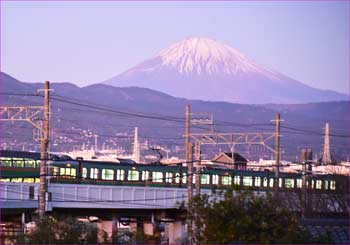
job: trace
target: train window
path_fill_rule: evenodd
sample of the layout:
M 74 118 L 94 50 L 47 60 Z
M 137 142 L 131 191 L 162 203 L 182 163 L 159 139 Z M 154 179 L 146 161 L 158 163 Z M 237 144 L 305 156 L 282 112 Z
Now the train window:
M 175 173 L 175 183 L 179 183 L 180 181 L 180 173 Z
M 243 186 L 252 186 L 253 184 L 253 177 L 251 176 L 243 176 Z
M 329 182 L 330 181 L 326 180 L 324 182 L 324 189 L 327 190 L 329 189 Z
M 331 180 L 330 183 L 330 188 L 331 190 L 335 190 L 336 188 L 336 182 L 333 180 Z
M 130 181 L 139 181 L 139 172 L 136 170 L 130 170 L 129 169 L 128 174 L 127 180 Z
M 263 186 L 266 187 L 268 186 L 268 180 L 265 176 L 263 179 Z
M 1 165 L 4 166 L 9 166 L 9 168 L 12 164 L 12 162 L 11 158 L 0 158 L 1 160 Z
M 76 169 L 72 168 L 60 168 L 60 175 L 63 176 L 68 176 L 75 177 L 76 175 Z
M 316 189 L 322 189 L 322 180 L 316 180 Z
M 118 169 L 117 171 L 116 180 L 121 181 L 123 181 L 124 180 L 125 170 L 121 169 Z
M 192 183 L 195 184 L 196 180 L 196 175 L 194 173 L 192 176 Z
M 232 178 L 230 177 L 232 176 L 222 176 L 221 181 L 222 181 L 222 185 L 231 185 Z
M 71 168 L 70 170 L 70 174 L 72 177 L 76 177 L 76 169 L 75 168 Z
M 88 175 L 87 171 L 87 168 L 84 167 L 82 170 L 82 178 L 87 178 L 87 173 Z
M 173 175 L 173 173 L 171 172 L 166 172 L 166 177 L 165 182 L 170 183 L 172 183 Z
M 12 177 L 11 182 L 17 182 L 15 183 L 19 182 L 22 182 L 23 180 L 23 178 L 13 178 Z
M 65 175 L 65 168 L 60 168 L 60 174 L 61 176 Z
M 184 184 L 187 183 L 187 174 L 185 173 L 183 173 L 182 180 L 183 185 Z
M 110 169 L 102 169 L 102 174 L 101 178 L 104 180 L 113 180 L 114 178 L 114 170 Z
M 25 178 L 24 177 L 23 182 L 28 183 L 34 183 L 35 179 L 33 178 Z
M 296 187 L 298 188 L 302 188 L 302 179 L 297 179 L 296 182 Z
M 53 169 L 53 176 L 58 176 L 59 174 L 59 170 L 60 172 L 59 167 L 54 166 Z
M 314 189 L 315 185 L 315 181 L 313 180 L 311 180 L 311 189 Z
M 234 184 L 236 185 L 240 185 L 240 176 L 239 175 L 235 175 L 234 178 Z
M 99 169 L 97 168 L 91 168 L 90 171 L 90 178 L 93 179 L 98 179 L 98 177 Z
M 153 172 L 152 175 L 152 182 L 159 182 L 157 183 L 163 182 L 163 172 Z
M 282 178 L 279 178 L 278 184 L 279 188 L 282 188 L 283 180 Z
M 202 174 L 201 177 L 201 184 L 206 184 L 206 185 L 210 183 L 210 178 L 209 174 Z
M 261 183 L 261 177 L 255 177 L 255 179 L 254 186 L 259 187 L 260 187 Z
M 294 188 L 294 181 L 295 183 L 294 179 L 286 178 L 285 181 L 285 187 L 288 188 Z
M 36 168 L 40 168 L 41 161 L 39 160 L 37 160 L 36 163 Z
M 25 161 L 25 167 L 31 168 L 35 168 L 35 165 L 36 161 L 32 159 L 27 159 L 23 160 Z
M 2 178 L 1 177 L 0 182 L 10 182 L 10 178 Z
M 35 178 L 35 183 L 40 183 L 40 178 Z
M 269 183 L 269 187 L 273 188 L 272 187 L 274 186 L 274 179 L 272 178 L 270 178 Z
M 24 160 L 21 158 L 15 158 L 11 159 L 13 160 L 13 167 L 24 167 Z
M 142 171 L 141 178 L 142 181 L 148 181 L 149 177 L 149 171 Z
M 217 185 L 218 185 L 219 181 L 219 176 L 217 175 L 212 175 L 212 184 Z

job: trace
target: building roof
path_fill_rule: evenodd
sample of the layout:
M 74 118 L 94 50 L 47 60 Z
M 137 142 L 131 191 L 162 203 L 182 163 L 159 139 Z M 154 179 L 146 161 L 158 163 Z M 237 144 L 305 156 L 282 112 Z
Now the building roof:
M 134 160 L 130 159 L 121 158 L 117 158 L 117 161 L 118 159 L 119 163 L 124 164 L 136 164 L 136 162 Z
M 233 157 L 232 158 L 232 153 L 224 153 L 225 155 L 232 159 L 233 158 L 236 163 L 236 161 L 239 162 L 248 162 L 248 160 L 238 153 L 233 153 Z
M 217 156 L 212 160 L 215 161 L 221 157 L 223 156 L 230 159 L 233 159 L 235 163 L 247 163 L 248 161 L 248 160 L 238 153 L 233 153 L 233 157 L 232 158 L 232 153 L 229 153 L 226 152 L 222 153 Z

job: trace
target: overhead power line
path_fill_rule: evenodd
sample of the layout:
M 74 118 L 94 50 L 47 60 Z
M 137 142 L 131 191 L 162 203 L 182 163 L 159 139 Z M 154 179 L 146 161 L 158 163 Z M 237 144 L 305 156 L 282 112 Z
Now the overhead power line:
M 50 97 L 52 98 L 50 99 L 70 104 L 88 108 L 87 112 L 93 109 L 106 112 L 115 113 L 122 115 L 133 117 L 166 121 L 174 122 L 179 123 L 185 123 L 185 118 L 181 117 L 176 117 L 164 115 L 160 115 L 138 112 L 132 112 L 119 110 L 100 105 L 93 104 L 73 101 L 71 101 L 76 99 L 63 96 L 59 95 L 55 95 Z M 221 126 L 244 127 L 251 127 L 255 128 L 260 127 L 273 127 L 275 124 L 267 123 L 254 123 L 248 124 L 240 123 L 225 121 L 218 121 L 218 123 L 214 123 L 213 126 Z M 291 126 L 285 126 L 281 125 L 281 129 L 288 129 L 294 132 L 282 131 L 282 133 L 297 134 L 306 133 L 304 134 L 310 135 L 325 136 L 324 132 L 319 132 L 307 129 L 300 128 Z M 2 92 L 0 95 L 15 96 L 27 96 L 42 97 L 42 95 L 33 93 L 29 94 L 22 93 L 8 92 Z M 332 137 L 346 138 L 350 138 L 350 135 L 336 134 L 328 134 Z M 201 129 L 207 129 L 207 128 L 194 125 L 191 127 Z M 261 128 L 259 129 L 266 130 L 266 128 Z

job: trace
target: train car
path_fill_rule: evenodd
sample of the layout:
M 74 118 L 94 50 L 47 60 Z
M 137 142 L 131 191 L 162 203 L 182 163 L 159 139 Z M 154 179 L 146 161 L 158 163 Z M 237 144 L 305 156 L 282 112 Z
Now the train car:
M 29 183 L 40 182 L 39 176 L 40 162 L 40 154 L 38 153 L 27 152 L 17 151 L 12 151 L 0 150 L 1 176 L 1 182 L 25 182 Z
M 49 166 L 49 177 L 51 183 L 70 183 L 104 185 L 119 185 L 169 187 L 187 188 L 187 168 L 180 164 L 177 166 L 171 166 L 159 164 L 138 164 L 107 162 L 93 161 L 88 161 L 81 159 L 72 159 L 66 156 L 62 157 L 52 155 Z M 229 188 L 234 185 L 255 190 L 269 191 L 274 189 L 276 185 L 284 191 L 295 191 L 303 188 L 303 177 L 305 181 L 304 187 L 314 192 L 326 192 L 349 193 L 349 180 L 348 176 L 333 175 L 317 175 L 309 174 L 305 177 L 300 173 L 280 173 L 278 179 L 275 178 L 274 172 L 268 171 L 263 171 L 241 170 L 218 168 L 213 166 L 208 166 L 201 169 L 200 174 L 200 182 L 201 188 Z M 20 182 L 28 182 L 30 183 L 39 182 L 40 154 L 36 153 L 1 151 L 1 181 Z

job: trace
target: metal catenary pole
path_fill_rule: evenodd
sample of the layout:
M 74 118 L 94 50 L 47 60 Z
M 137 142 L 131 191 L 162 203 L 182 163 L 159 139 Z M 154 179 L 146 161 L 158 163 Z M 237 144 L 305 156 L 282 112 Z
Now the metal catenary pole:
M 280 117 L 280 113 L 277 113 L 276 116 L 276 132 L 275 147 L 276 147 L 275 151 L 276 157 L 275 155 L 276 160 L 275 175 L 275 191 L 278 192 L 279 179 L 280 165 L 280 124 L 281 120 Z

